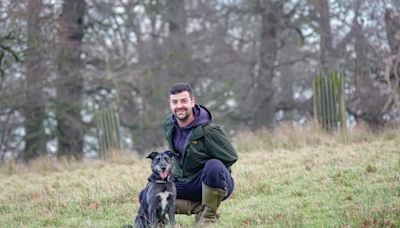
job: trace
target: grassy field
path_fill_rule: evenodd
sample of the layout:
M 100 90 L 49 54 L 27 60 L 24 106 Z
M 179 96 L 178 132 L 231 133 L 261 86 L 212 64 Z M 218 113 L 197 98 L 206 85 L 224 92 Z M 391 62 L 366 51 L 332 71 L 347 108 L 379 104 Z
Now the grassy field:
M 389 130 L 379 134 L 372 134 L 362 129 L 354 130 L 345 141 L 339 135 L 328 135 L 312 128 L 298 129 L 283 127 L 273 133 L 262 132 L 237 136 L 233 141 L 239 153 L 239 161 L 233 166 L 233 175 L 236 181 L 236 188 L 232 198 L 222 204 L 220 209 L 221 217 L 215 227 L 400 227 L 400 138 L 398 130 Z M 81 163 L 41 159 L 27 166 L 10 163 L 0 167 L 0 227 L 119 227 L 124 224 L 131 223 L 138 207 L 137 193 L 146 185 L 146 179 L 150 172 L 149 161 L 142 158 L 119 155 L 105 161 L 88 161 Z M 190 227 L 194 218 L 184 215 L 177 216 L 178 227 Z

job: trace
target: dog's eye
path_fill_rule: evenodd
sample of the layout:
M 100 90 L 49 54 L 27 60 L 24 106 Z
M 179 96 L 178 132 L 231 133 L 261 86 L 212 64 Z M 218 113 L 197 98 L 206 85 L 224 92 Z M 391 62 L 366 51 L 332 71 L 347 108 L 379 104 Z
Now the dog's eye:
M 157 162 L 161 161 L 160 160 L 160 158 L 158 157 L 154 160 Z
M 169 157 L 165 157 L 165 161 L 168 162 L 170 161 L 170 158 Z

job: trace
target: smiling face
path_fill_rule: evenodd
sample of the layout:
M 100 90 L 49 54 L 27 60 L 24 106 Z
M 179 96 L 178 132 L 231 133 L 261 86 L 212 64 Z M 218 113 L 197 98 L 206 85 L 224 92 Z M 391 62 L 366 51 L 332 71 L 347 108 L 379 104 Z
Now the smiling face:
M 183 127 L 186 126 L 191 123 L 194 119 L 193 108 L 195 105 L 195 98 L 190 96 L 189 92 L 185 91 L 175 94 L 170 94 L 169 100 L 169 104 L 171 112 L 174 114 L 178 122 L 179 126 Z

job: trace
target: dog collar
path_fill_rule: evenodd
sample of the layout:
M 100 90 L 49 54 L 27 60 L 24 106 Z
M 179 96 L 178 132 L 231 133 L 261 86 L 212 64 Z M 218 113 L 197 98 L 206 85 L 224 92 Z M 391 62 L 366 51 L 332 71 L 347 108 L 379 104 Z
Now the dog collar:
M 169 176 L 165 179 L 158 179 L 153 175 L 155 174 L 151 175 L 148 179 L 149 183 L 150 182 L 161 184 L 164 184 L 170 182 L 172 182 L 172 178 L 173 177 Z

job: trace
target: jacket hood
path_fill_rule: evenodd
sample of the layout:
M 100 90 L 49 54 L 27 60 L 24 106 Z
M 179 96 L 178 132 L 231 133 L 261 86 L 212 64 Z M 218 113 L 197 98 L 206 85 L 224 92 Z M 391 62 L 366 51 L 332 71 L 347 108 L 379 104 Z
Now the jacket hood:
M 210 123 L 212 120 L 212 116 L 209 110 L 203 106 L 199 105 L 195 105 L 193 109 L 193 114 L 194 112 L 195 117 L 194 121 L 187 126 L 181 129 L 188 129 L 201 125 Z M 176 119 L 175 115 L 172 114 L 171 116 L 172 122 L 175 126 L 179 126 Z

